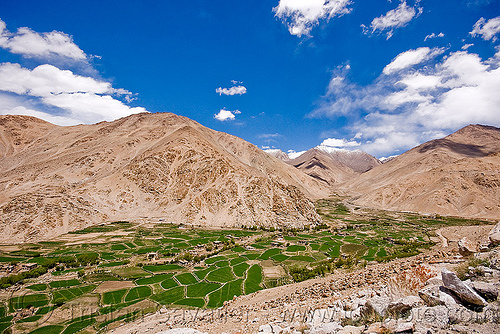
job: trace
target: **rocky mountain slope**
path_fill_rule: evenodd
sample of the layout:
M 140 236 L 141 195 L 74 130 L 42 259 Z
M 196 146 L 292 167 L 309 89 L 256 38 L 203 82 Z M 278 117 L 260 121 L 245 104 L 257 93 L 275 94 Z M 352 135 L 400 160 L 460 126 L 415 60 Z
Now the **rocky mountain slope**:
M 280 149 L 265 149 L 264 152 L 280 160 L 285 161 L 285 162 L 290 160 L 290 158 L 287 153 L 284 152 Z
M 156 217 L 175 222 L 212 226 L 266 226 L 311 224 L 320 221 L 311 199 L 328 196 L 328 191 L 316 180 L 266 154 L 248 142 L 233 136 L 211 130 L 189 119 L 168 113 L 146 114 L 134 115 L 111 122 L 67 127 L 59 127 L 29 116 L 0 116 L 0 242 L 19 242 L 47 238 L 86 226 L 111 220 L 129 220 L 140 217 Z
M 294 158 L 290 158 L 286 153 L 278 149 L 270 149 L 265 152 L 295 167 L 307 174 L 326 183 L 330 186 L 335 184 L 342 183 L 354 178 L 361 173 L 363 173 L 382 163 L 379 160 L 367 153 L 360 150 L 349 150 L 320 145 L 305 152 Z
M 500 217 L 500 128 L 478 125 L 470 125 L 444 138 L 430 141 L 412 149 L 344 184 L 342 188 L 345 193 L 354 197 L 355 204 L 386 209 L 471 217 L 496 218 Z
M 307 174 L 326 183 L 331 186 L 332 186 L 338 183 L 344 182 L 355 177 L 359 174 L 344 164 L 337 160 L 332 158 L 329 154 L 321 150 L 315 149 L 311 149 L 294 159 L 286 162 Z

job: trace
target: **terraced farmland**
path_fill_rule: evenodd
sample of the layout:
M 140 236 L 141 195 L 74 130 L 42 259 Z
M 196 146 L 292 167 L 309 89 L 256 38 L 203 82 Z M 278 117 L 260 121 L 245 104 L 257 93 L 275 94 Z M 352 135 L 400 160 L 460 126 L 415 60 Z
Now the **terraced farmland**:
M 86 328 L 90 333 L 137 316 L 142 312 L 150 312 L 162 306 L 177 308 L 218 308 L 233 297 L 284 284 L 300 281 L 333 271 L 340 267 L 356 266 L 371 261 L 387 261 L 394 258 L 414 255 L 432 244 L 430 238 L 435 228 L 450 225 L 480 224 L 484 222 L 365 210 L 347 210 L 334 201 L 320 201 L 317 208 L 327 224 L 300 231 L 292 230 L 237 229 L 220 231 L 190 228 L 161 222 L 142 224 L 119 222 L 86 229 L 62 236 L 58 241 L 0 247 L 0 264 L 20 268 L 23 264 L 36 263 L 36 268 L 0 279 L 0 288 L 5 289 L 12 285 L 21 287 L 0 304 L 0 333 L 8 328 L 27 333 L 75 333 Z M 69 305 L 93 310 L 82 317 L 73 319 L 68 312 L 63 312 Z M 13 315 L 28 307 L 32 313 L 14 322 Z M 59 323 L 49 325 L 44 322 L 56 311 L 61 318 Z

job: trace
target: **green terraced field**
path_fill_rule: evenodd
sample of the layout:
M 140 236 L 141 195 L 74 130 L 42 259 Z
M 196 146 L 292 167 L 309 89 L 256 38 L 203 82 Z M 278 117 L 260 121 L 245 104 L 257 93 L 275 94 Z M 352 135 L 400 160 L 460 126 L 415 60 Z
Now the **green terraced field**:
M 488 223 L 482 221 L 440 217 L 432 218 L 411 214 L 359 209 L 353 214 L 337 200 L 318 201 L 317 210 L 327 225 L 300 231 L 292 230 L 238 229 L 221 231 L 190 228 L 184 229 L 172 224 L 160 223 L 147 227 L 122 222 L 89 228 L 66 235 L 76 240 L 88 233 L 120 232 L 94 243 L 44 242 L 22 245 L 14 251 L 0 250 L 0 263 L 36 263 L 40 274 L 24 280 L 18 295 L 3 301 L 7 307 L 0 306 L 0 333 L 11 326 L 16 332 L 55 333 L 76 333 L 86 328 L 91 328 L 90 332 L 101 330 L 111 323 L 127 321 L 137 315 L 137 311 L 125 314 L 124 309 L 138 305 L 152 305 L 143 312 L 151 312 L 159 306 L 190 308 L 216 308 L 238 295 L 247 294 L 269 287 L 307 279 L 344 267 L 363 265 L 368 261 L 387 261 L 394 258 L 415 255 L 432 244 L 429 237 L 434 229 L 446 226 Z M 80 297 L 95 300 L 96 314 L 80 319 L 62 319 L 60 323 L 48 326 L 37 322 L 70 301 L 78 306 Z M 95 292 L 98 285 L 108 281 L 132 281 L 133 286 L 105 292 Z M 285 276 L 278 280 L 265 276 L 262 267 L 280 266 Z M 35 308 L 34 315 L 13 321 L 14 311 L 31 306 Z M 0 278 L 0 289 L 15 284 L 5 278 Z M 52 275 L 50 283 L 37 278 L 47 271 Z M 151 262 L 145 255 L 150 252 L 157 252 L 159 259 Z M 110 315 L 111 320 L 97 320 L 97 315 Z M 94 257 L 95 262 L 87 263 L 81 261 Z
M 147 285 L 161 282 L 167 279 L 172 277 L 174 274 L 172 273 L 168 273 L 170 274 L 162 274 L 156 275 L 146 278 L 141 278 L 136 280 L 135 283 L 138 285 Z
M 201 282 L 187 286 L 187 297 L 204 297 L 213 291 L 219 289 L 221 285 L 216 283 Z
M 73 286 L 80 285 L 81 283 L 81 282 L 75 279 L 70 279 L 72 280 L 68 280 L 54 281 L 49 283 L 50 287 L 53 288 L 59 288 Z
M 218 282 L 223 283 L 231 281 L 235 279 L 234 275 L 229 267 L 223 267 L 210 272 L 209 272 L 207 276 L 206 277 L 207 280 L 213 282 Z
M 260 285 L 262 281 L 262 271 L 260 266 L 258 265 L 253 265 L 248 269 L 247 273 L 247 277 L 245 281 L 244 290 L 245 290 L 245 294 L 249 294 L 252 293 L 261 289 Z
M 37 307 L 46 306 L 49 302 L 49 296 L 46 294 L 31 294 L 27 295 L 23 295 L 18 297 L 14 297 L 9 300 L 9 310 L 17 310 L 30 307 L 29 306 Z
M 56 301 L 67 302 L 93 290 L 96 286 L 97 285 L 88 285 L 84 286 L 72 288 L 62 289 L 53 292 L 53 300 Z
M 139 299 L 143 299 L 149 297 L 152 293 L 152 289 L 148 286 L 139 286 L 141 287 L 136 287 L 129 290 L 125 297 L 124 302 L 128 302 Z
M 183 273 L 185 274 L 180 274 L 175 276 L 175 279 L 181 283 L 183 285 L 187 285 L 194 284 L 198 282 L 198 280 L 195 275 L 194 275 L 190 273 Z
M 179 300 L 184 298 L 184 287 L 175 287 L 158 294 L 156 294 L 151 298 L 154 300 L 164 305 L 172 304 L 173 303 Z

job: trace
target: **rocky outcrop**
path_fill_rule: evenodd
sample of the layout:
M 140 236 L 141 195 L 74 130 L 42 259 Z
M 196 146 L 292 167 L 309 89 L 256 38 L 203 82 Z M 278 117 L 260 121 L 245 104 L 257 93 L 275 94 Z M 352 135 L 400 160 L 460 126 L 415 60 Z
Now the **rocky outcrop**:
M 444 286 L 454 294 L 458 299 L 467 304 L 482 307 L 486 306 L 486 301 L 471 288 L 460 280 L 455 273 L 443 268 L 441 273 L 443 281 Z
M 492 245 L 496 245 L 500 244 L 500 221 L 490 232 L 488 238 L 489 236 L 489 240 Z
M 406 296 L 390 303 L 387 307 L 387 310 L 390 314 L 398 316 L 403 315 L 409 312 L 411 309 L 421 305 L 422 301 L 420 297 L 414 296 Z
M 500 286 L 484 282 L 472 282 L 471 284 L 474 290 L 478 292 L 483 298 L 489 301 L 493 301 L 497 300 L 500 293 Z
M 478 252 L 477 246 L 466 237 L 464 237 L 458 241 L 459 252 L 463 255 L 466 256 L 470 255 L 474 253 Z

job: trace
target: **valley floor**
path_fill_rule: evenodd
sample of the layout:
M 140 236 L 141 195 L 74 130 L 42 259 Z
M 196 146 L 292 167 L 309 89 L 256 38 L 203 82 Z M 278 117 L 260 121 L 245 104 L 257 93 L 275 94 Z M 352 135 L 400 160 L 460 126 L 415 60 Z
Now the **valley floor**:
M 497 252 L 493 259 L 475 260 L 462 257 L 458 252 L 458 241 L 466 235 L 474 245 L 480 244 L 491 229 L 491 222 L 450 217 L 424 216 L 410 213 L 381 211 L 349 206 L 338 198 L 318 201 L 316 209 L 325 223 L 302 230 L 288 229 L 279 230 L 251 227 L 244 229 L 211 229 L 170 223 L 159 218 L 99 225 L 66 234 L 49 241 L 26 244 L 0 245 L 0 332 L 22 333 L 85 334 L 109 332 L 120 333 L 153 333 L 174 328 L 189 327 L 208 333 L 248 333 L 267 332 L 300 333 L 307 329 L 311 333 L 328 333 L 352 327 L 353 333 L 366 330 L 365 325 L 383 320 L 387 316 L 367 307 L 372 300 L 396 301 L 400 298 L 414 295 L 444 268 L 454 269 L 464 277 L 469 266 L 478 267 L 491 264 L 479 278 L 498 279 Z M 481 318 L 468 326 L 488 326 L 492 321 Z M 445 324 L 464 324 L 448 317 Z M 487 312 L 496 312 L 493 304 Z M 417 305 L 426 307 L 421 300 Z

